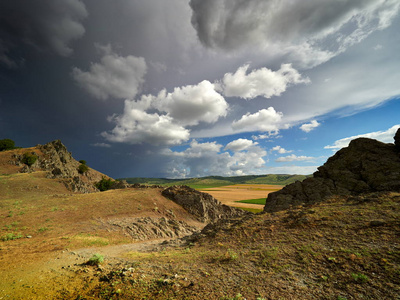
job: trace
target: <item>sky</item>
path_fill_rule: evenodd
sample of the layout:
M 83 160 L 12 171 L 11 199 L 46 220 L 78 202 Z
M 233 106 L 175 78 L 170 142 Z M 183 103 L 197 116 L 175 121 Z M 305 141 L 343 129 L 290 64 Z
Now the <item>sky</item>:
M 262 174 L 311 174 L 331 156 L 355 138 L 365 136 L 390 144 L 400 123 L 400 2 L 396 0 L 189 0 L 37 0 L 33 1 L 3 0 L 0 4 L 0 139 L 11 138 L 18 146 L 29 147 L 60 139 L 77 160 L 85 159 L 89 166 L 114 178 L 131 177 L 157 177 L 178 178 L 201 177 L 210 175 L 231 176 Z

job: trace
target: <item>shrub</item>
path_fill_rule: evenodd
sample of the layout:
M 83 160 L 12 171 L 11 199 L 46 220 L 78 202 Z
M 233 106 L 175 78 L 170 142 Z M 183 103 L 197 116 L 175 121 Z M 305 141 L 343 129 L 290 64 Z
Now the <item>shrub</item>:
M 3 151 L 15 149 L 15 142 L 13 140 L 9 139 L 4 139 L 0 140 L 0 151 Z
M 100 181 L 95 184 L 96 188 L 97 188 L 101 191 L 105 191 L 110 189 L 114 181 L 109 178 L 110 179 L 106 179 L 104 176 Z
M 352 273 L 351 275 L 356 282 L 364 283 L 368 281 L 369 280 L 368 276 L 367 276 L 363 274 L 356 273 Z
M 85 165 L 88 163 L 84 160 L 79 160 L 79 164 L 80 163 L 84 165 Z
M 103 262 L 104 262 L 104 258 L 103 255 L 99 254 L 95 254 L 88 260 L 87 264 L 90 265 L 97 266 Z
M 81 163 L 81 165 L 79 165 L 78 170 L 79 173 L 82 174 L 83 174 L 89 171 L 89 167 L 85 164 Z
M 22 163 L 23 163 L 29 166 L 29 167 L 33 165 L 37 160 L 38 158 L 37 156 L 31 153 L 28 153 L 28 152 L 24 154 L 22 160 L 21 159 Z

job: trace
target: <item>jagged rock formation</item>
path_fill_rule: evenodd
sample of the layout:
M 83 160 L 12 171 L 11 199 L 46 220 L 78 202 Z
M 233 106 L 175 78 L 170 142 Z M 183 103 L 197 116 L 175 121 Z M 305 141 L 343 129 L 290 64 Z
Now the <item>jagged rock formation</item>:
M 74 192 L 88 193 L 98 191 L 94 184 L 102 179 L 103 176 L 108 178 L 108 177 L 90 168 L 81 175 L 78 170 L 80 163 L 74 159 L 70 153 L 60 140 L 56 140 L 44 145 L 38 145 L 33 148 L 29 148 L 28 152 L 37 157 L 36 162 L 30 166 L 23 164 L 23 155 L 19 153 L 12 154 L 9 164 L 22 167 L 19 171 L 21 173 L 27 173 L 35 171 L 46 171 L 47 173 L 46 177 L 49 178 L 61 180 L 66 186 L 70 190 Z
M 166 238 L 175 238 L 190 235 L 199 230 L 196 227 L 188 225 L 185 222 L 167 218 L 163 217 L 159 218 L 145 217 L 139 218 L 134 218 L 127 220 L 120 220 L 110 221 L 109 224 L 113 226 L 123 230 L 128 235 L 136 241 L 141 241 L 153 239 Z
M 271 212 L 287 209 L 291 206 L 304 205 L 320 202 L 332 195 L 359 195 L 357 194 L 385 191 L 395 191 L 400 192 L 400 153 L 399 149 L 400 139 L 400 130 L 398 130 L 395 137 L 395 144 L 387 144 L 374 140 L 366 138 L 359 138 L 350 142 L 349 146 L 340 150 L 313 174 L 313 178 L 308 178 L 301 182 L 296 182 L 285 187 L 281 190 L 268 195 L 264 211 Z
M 197 218 L 200 222 L 213 223 L 220 219 L 233 218 L 243 216 L 250 213 L 243 210 L 222 204 L 209 194 L 200 192 L 187 186 L 172 186 L 162 191 L 162 195 L 180 205 L 186 210 Z
M 96 182 L 102 179 L 102 175 L 98 172 L 91 169 L 81 175 L 78 170 L 80 163 L 73 158 L 71 154 L 59 139 L 54 141 L 43 145 L 38 145 L 37 148 L 43 153 L 43 157 L 39 157 L 39 164 L 41 169 L 48 171 L 47 178 L 61 178 L 68 189 L 74 192 L 90 193 L 98 191 L 94 184 Z

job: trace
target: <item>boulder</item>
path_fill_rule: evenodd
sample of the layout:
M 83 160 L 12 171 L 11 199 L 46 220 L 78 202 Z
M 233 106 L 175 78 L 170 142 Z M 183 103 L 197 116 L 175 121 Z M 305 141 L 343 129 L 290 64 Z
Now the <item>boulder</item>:
M 328 197 L 332 195 L 355 195 L 366 193 L 385 191 L 393 191 L 400 192 L 400 156 L 395 144 L 386 144 L 372 139 L 364 138 L 359 138 L 350 142 L 349 146 L 338 151 L 334 156 L 330 157 L 324 165 L 318 168 L 311 178 L 308 178 L 301 182 L 296 182 L 285 187 L 281 190 L 268 195 L 264 211 L 271 212 L 287 209 L 292 206 L 303 205 L 307 205 L 323 201 Z M 398 146 L 399 130 L 394 138 Z
M 220 219 L 239 217 L 250 213 L 243 210 L 222 204 L 212 196 L 206 193 L 200 192 L 187 186 L 172 186 L 162 191 L 162 195 L 180 205 L 186 210 L 197 218 L 199 221 L 207 223 L 213 223 Z

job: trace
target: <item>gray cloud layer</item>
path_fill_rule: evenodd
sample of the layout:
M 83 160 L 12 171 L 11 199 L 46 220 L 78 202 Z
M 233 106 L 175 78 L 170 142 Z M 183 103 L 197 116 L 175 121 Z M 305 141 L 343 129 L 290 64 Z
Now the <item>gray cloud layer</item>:
M 16 67 L 25 57 L 10 53 L 19 47 L 32 47 L 40 51 L 50 50 L 62 56 L 69 56 L 73 51 L 70 45 L 72 41 L 83 36 L 85 30 L 81 22 L 88 16 L 84 3 L 79 0 L 54 0 L 50 1 L 44 0 L 27 1 L 19 0 L 6 0 L 0 2 L 0 62 L 10 67 Z
M 191 0 L 190 4 L 193 10 L 192 23 L 202 43 L 208 47 L 229 50 L 236 50 L 257 47 L 262 50 L 285 52 L 293 59 L 303 60 L 303 65 L 315 65 L 328 60 L 333 56 L 363 39 L 375 30 L 386 28 L 399 10 L 400 4 L 397 0 L 346 0 L 342 1 L 320 0 L 297 1 L 283 0 Z

